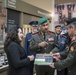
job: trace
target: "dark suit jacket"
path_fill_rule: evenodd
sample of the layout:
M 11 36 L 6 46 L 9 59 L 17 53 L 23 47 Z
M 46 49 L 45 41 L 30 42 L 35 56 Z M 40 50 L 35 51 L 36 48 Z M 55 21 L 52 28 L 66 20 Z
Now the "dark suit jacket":
M 15 42 L 11 42 L 7 48 L 6 52 L 9 64 L 9 70 L 8 75 L 29 75 L 29 68 L 30 60 L 31 59 L 27 58 L 26 53 L 22 46 L 19 44 Z

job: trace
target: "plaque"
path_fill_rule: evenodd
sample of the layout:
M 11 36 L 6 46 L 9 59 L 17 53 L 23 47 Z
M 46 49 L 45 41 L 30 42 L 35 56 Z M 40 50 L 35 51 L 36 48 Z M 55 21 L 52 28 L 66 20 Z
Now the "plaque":
M 50 65 L 53 61 L 53 55 L 49 54 L 36 54 L 36 55 L 35 59 L 34 64 L 39 65 Z

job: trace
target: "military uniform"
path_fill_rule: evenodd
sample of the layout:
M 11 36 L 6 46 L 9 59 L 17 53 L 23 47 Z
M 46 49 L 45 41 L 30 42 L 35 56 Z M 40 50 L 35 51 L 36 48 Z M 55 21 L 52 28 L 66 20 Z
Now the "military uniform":
M 30 55 L 34 55 L 35 57 L 36 53 L 35 52 L 31 52 L 29 49 L 29 46 L 31 38 L 33 35 L 33 33 L 31 32 L 27 34 L 26 35 L 24 43 L 24 49 L 25 49 L 28 56 Z M 30 68 L 30 75 L 33 75 L 33 73 L 34 61 L 31 61 L 30 66 L 29 70 Z M 29 24 L 29 25 L 34 26 L 36 26 L 37 25 L 38 27 L 38 21 L 31 21 Z
M 58 52 L 62 52 L 66 47 L 66 40 L 67 40 L 65 36 L 61 35 L 59 35 L 58 38 L 58 44 L 60 48 L 60 51 Z
M 58 46 L 57 39 L 55 35 L 55 34 L 50 31 L 49 30 L 46 34 L 46 37 L 44 41 L 44 37 L 41 32 L 38 32 L 34 34 L 31 41 L 30 42 L 30 49 L 32 52 L 43 53 L 50 53 L 51 51 L 54 52 L 54 53 L 59 51 Z M 41 42 L 45 41 L 49 44 L 43 48 L 42 48 L 37 45 Z
M 66 42 L 67 38 L 63 35 L 58 35 L 58 43 L 60 50 L 59 48 L 59 52 L 61 52 L 65 50 L 66 46 Z M 65 69 L 61 70 L 57 70 L 57 75 L 65 75 Z M 62 58 L 59 59 L 62 60 Z
M 24 43 L 24 48 L 26 51 L 27 55 L 34 55 L 35 57 L 36 53 L 35 52 L 31 52 L 29 49 L 29 45 L 32 35 L 32 31 L 30 34 L 29 32 L 26 36 Z M 30 75 L 33 75 L 33 71 L 34 63 L 33 65 L 34 61 L 31 61 L 30 66 L 29 70 L 30 68 Z
M 55 34 L 50 31 L 47 31 L 45 35 L 45 39 L 44 40 L 44 36 L 42 32 L 40 31 L 36 33 L 35 33 L 32 38 L 30 42 L 30 51 L 38 53 L 44 53 L 42 54 L 49 53 L 52 51 L 53 52 L 58 52 L 59 49 L 58 48 L 57 39 L 55 35 Z M 54 69 L 51 69 L 49 66 L 48 64 L 48 66 L 42 65 L 36 65 L 36 75 L 54 75 Z M 44 41 L 45 41 L 48 43 L 45 47 L 40 47 L 38 44 Z M 43 22 L 44 22 L 44 21 L 43 20 Z
M 66 36 L 62 34 L 65 34 L 65 32 L 63 32 L 63 27 L 65 27 L 60 24 L 56 25 L 55 28 L 56 32 L 55 30 L 58 41 L 59 48 L 59 52 L 63 52 L 65 49 L 67 44 L 67 40 L 68 40 Z M 66 73 L 66 69 L 62 69 L 64 70 L 57 70 L 57 75 L 68 75 L 64 73 Z M 61 31 L 57 33 L 57 29 L 61 30 L 62 28 L 62 33 Z M 59 59 L 62 60 L 62 58 Z
M 44 54 L 44 53 L 50 53 L 52 51 L 52 52 L 58 52 L 58 48 L 57 48 L 57 40 L 55 34 L 52 33 L 49 31 L 46 33 L 46 39 L 44 40 L 43 35 L 41 34 L 41 32 L 36 33 L 33 35 L 31 42 L 30 42 L 30 49 L 32 52 L 36 52 L 36 53 L 43 53 Z M 51 71 L 54 71 L 53 69 L 49 68 L 49 66 L 38 66 L 39 69 L 39 71 L 42 71 L 42 72 L 51 72 Z M 43 41 L 45 41 L 48 42 L 48 45 L 43 48 L 42 48 L 38 46 L 39 43 Z M 49 74 L 49 75 L 54 75 L 54 74 Z M 38 69 L 36 68 L 38 72 Z M 46 70 L 44 70 L 44 67 Z M 41 75 L 43 75 L 42 73 Z M 40 75 L 40 74 L 37 74 Z M 43 69 L 41 70 L 41 69 Z M 43 70 L 43 71 L 42 70 Z M 40 73 L 40 72 L 39 73 Z M 45 74 L 44 74 L 45 75 Z
M 72 36 L 71 43 L 68 49 L 66 46 L 66 51 L 61 52 L 60 54 L 62 58 L 66 58 L 63 60 L 62 60 L 59 62 L 54 63 L 55 68 L 60 70 L 66 68 L 68 68 L 68 75 L 76 75 L 76 33 L 73 37 Z M 69 28 L 73 25 L 76 25 L 76 23 L 73 22 L 76 22 L 76 18 L 72 18 L 74 19 L 70 19 L 68 22 L 70 27 Z M 69 21 L 70 21 L 70 22 L 69 23 Z
M 67 55 L 68 55 L 66 59 L 61 61 L 57 63 L 55 63 L 55 68 L 58 69 L 62 69 L 68 67 L 68 75 L 76 75 L 76 38 L 75 40 L 71 42 L 69 49 L 67 53 Z M 76 36 L 75 35 L 75 37 L 76 37 Z M 65 54 L 66 54 L 66 53 L 65 52 Z M 61 56 L 62 56 L 62 55 L 61 54 Z M 64 57 L 63 56 L 63 58 L 64 58 Z

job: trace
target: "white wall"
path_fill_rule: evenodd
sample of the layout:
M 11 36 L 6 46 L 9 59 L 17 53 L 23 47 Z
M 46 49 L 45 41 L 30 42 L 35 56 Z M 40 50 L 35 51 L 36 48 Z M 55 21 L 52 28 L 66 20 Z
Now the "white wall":
M 54 14 L 54 7 L 55 3 L 54 5 L 55 1 L 53 0 L 21 0 L 24 1 L 30 4 L 40 8 L 45 10 L 51 12 L 51 14 Z M 54 17 L 50 20 L 52 20 L 50 26 L 49 25 L 49 30 L 52 30 L 53 32 L 54 28 Z

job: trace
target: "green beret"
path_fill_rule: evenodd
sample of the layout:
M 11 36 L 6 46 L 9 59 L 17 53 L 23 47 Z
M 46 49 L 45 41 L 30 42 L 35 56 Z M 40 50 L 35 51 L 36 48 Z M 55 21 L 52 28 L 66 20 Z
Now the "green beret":
M 40 19 L 39 18 L 38 23 L 39 25 L 44 23 L 47 22 L 48 19 L 45 17 L 44 17 Z
M 72 18 L 65 20 L 65 24 L 66 26 L 72 24 L 70 23 L 76 22 L 76 17 L 75 17 L 73 18 Z

